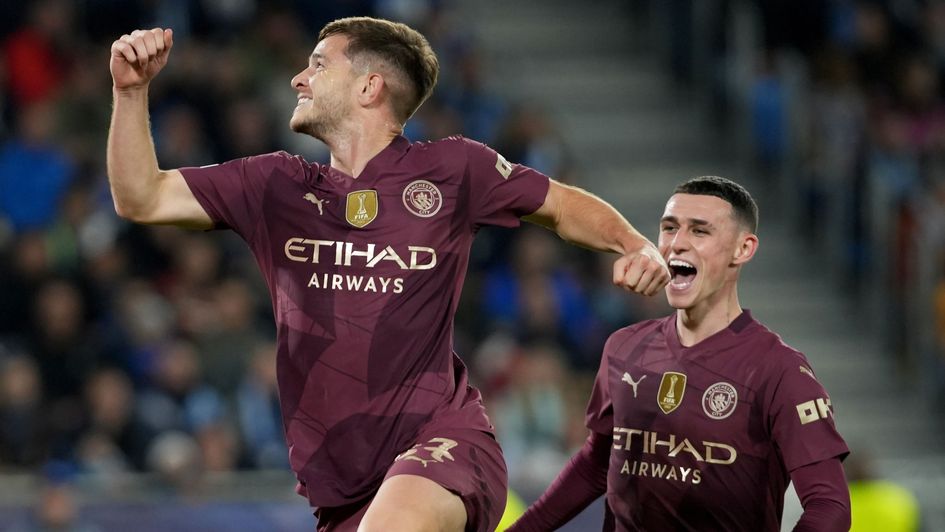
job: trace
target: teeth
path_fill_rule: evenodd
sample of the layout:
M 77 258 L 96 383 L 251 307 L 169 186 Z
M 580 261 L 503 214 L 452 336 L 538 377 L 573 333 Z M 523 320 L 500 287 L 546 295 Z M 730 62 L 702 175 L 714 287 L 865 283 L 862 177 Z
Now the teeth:
M 673 259 L 669 261 L 669 266 L 675 266 L 686 267 L 695 269 L 695 266 L 688 262 L 678 259 Z

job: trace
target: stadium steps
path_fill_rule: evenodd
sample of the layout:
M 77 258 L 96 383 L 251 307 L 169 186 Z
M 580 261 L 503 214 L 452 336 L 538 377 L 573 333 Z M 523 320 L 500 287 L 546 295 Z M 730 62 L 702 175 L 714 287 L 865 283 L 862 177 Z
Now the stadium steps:
M 462 4 L 463 16 L 476 18 L 481 45 L 486 53 L 492 89 L 510 99 L 539 104 L 550 113 L 578 160 L 584 186 L 608 199 L 648 236 L 655 237 L 658 220 L 671 187 L 690 176 L 709 174 L 726 175 L 743 182 L 764 199 L 777 193 L 762 194 L 729 150 L 724 149 L 704 120 L 705 107 L 698 99 L 674 89 L 653 54 L 633 49 L 639 40 L 621 1 L 570 2 L 565 0 L 482 0 Z M 744 272 L 739 295 L 743 306 L 808 357 L 817 374 L 831 394 L 839 428 L 851 447 L 869 448 L 881 473 L 913 489 L 923 504 L 930 529 L 945 529 L 945 473 L 945 445 L 940 422 L 916 387 L 901 378 L 890 357 L 851 300 L 844 298 L 817 256 L 812 256 L 775 210 L 763 205 L 760 253 Z M 566 530 L 581 530 L 589 521 Z M 790 523 L 790 508 L 785 517 L 786 528 Z

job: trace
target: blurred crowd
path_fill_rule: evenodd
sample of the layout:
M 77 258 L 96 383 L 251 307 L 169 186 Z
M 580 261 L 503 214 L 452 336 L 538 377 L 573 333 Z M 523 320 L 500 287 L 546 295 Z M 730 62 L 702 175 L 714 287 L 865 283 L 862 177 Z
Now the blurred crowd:
M 461 133 L 494 146 L 508 158 L 570 182 L 578 179 L 564 143 L 543 110 L 525 103 L 505 101 L 487 90 L 485 65 L 471 26 L 454 21 L 448 2 L 432 0 L 263 1 L 37 0 L 0 3 L 0 396 L 0 472 L 42 472 L 52 463 L 80 473 L 87 484 L 120 489 L 126 473 L 152 472 L 183 490 L 201 473 L 288 468 L 276 390 L 272 315 L 267 291 L 245 246 L 232 234 L 188 232 L 174 228 L 135 226 L 114 215 L 105 172 L 105 145 L 112 97 L 108 63 L 110 41 L 136 28 L 173 27 L 175 45 L 168 65 L 150 89 L 152 131 L 161 168 L 192 166 L 281 149 L 323 162 L 328 154 L 319 142 L 290 132 L 286 124 L 297 99 L 288 80 L 305 65 L 320 26 L 338 16 L 371 14 L 404 21 L 423 31 L 439 54 L 443 73 L 434 95 L 408 124 L 406 135 L 416 141 Z M 614 329 L 664 309 L 648 308 L 609 285 L 612 258 L 570 248 L 541 228 L 483 231 L 477 240 L 457 321 L 456 349 L 470 367 L 505 446 L 513 480 L 542 488 L 585 434 L 582 411 L 605 337 Z
M 945 3 L 939 1 L 805 0 L 798 4 L 771 1 L 759 2 L 765 48 L 745 97 L 757 173 L 776 184 L 776 189 L 794 199 L 793 218 L 837 284 L 855 297 L 872 327 L 879 332 L 903 375 L 914 376 L 937 405 L 945 395 Z

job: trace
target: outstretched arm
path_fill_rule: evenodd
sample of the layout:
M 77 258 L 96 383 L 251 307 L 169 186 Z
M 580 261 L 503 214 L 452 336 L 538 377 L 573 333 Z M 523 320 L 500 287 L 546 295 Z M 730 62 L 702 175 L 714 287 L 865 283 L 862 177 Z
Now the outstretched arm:
M 506 532 L 542 532 L 559 528 L 572 519 L 596 499 L 606 492 L 608 468 L 612 436 L 591 432 L 582 449 L 574 455 L 562 471 L 545 492 Z
M 598 197 L 578 188 L 551 181 L 545 201 L 539 209 L 523 219 L 553 229 L 565 240 L 594 250 L 615 252 L 623 255 L 614 264 L 614 284 L 644 295 L 654 295 L 669 282 L 670 274 L 665 261 L 654 244 L 637 231 L 616 209 Z
M 851 509 L 849 491 L 840 459 L 835 457 L 798 468 L 791 472 L 791 478 L 804 510 L 800 519 L 794 528 L 794 532 L 812 532 L 849 531 L 851 524 Z
M 107 147 L 107 163 L 108 175 L 116 211 L 120 216 L 139 223 L 158 224 L 172 224 L 191 228 L 210 229 L 214 224 L 193 195 L 180 172 L 176 170 L 163 171 L 159 169 L 149 128 L 148 99 L 149 83 L 166 64 L 173 41 L 172 30 L 156 28 L 151 30 L 137 30 L 113 42 L 111 49 L 110 68 L 113 79 L 113 109 Z

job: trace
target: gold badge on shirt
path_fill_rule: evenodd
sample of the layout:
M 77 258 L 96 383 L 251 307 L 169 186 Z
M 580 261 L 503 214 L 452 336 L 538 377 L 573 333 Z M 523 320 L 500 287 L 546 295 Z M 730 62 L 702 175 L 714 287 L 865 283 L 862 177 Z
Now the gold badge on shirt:
M 346 214 L 346 220 L 352 225 L 358 228 L 363 228 L 374 220 L 378 213 L 378 208 L 379 204 L 376 190 L 359 190 L 347 193 Z
M 669 371 L 663 373 L 662 379 L 660 384 L 657 398 L 660 409 L 666 414 L 668 414 L 675 410 L 681 403 L 685 392 L 687 378 L 685 374 Z

